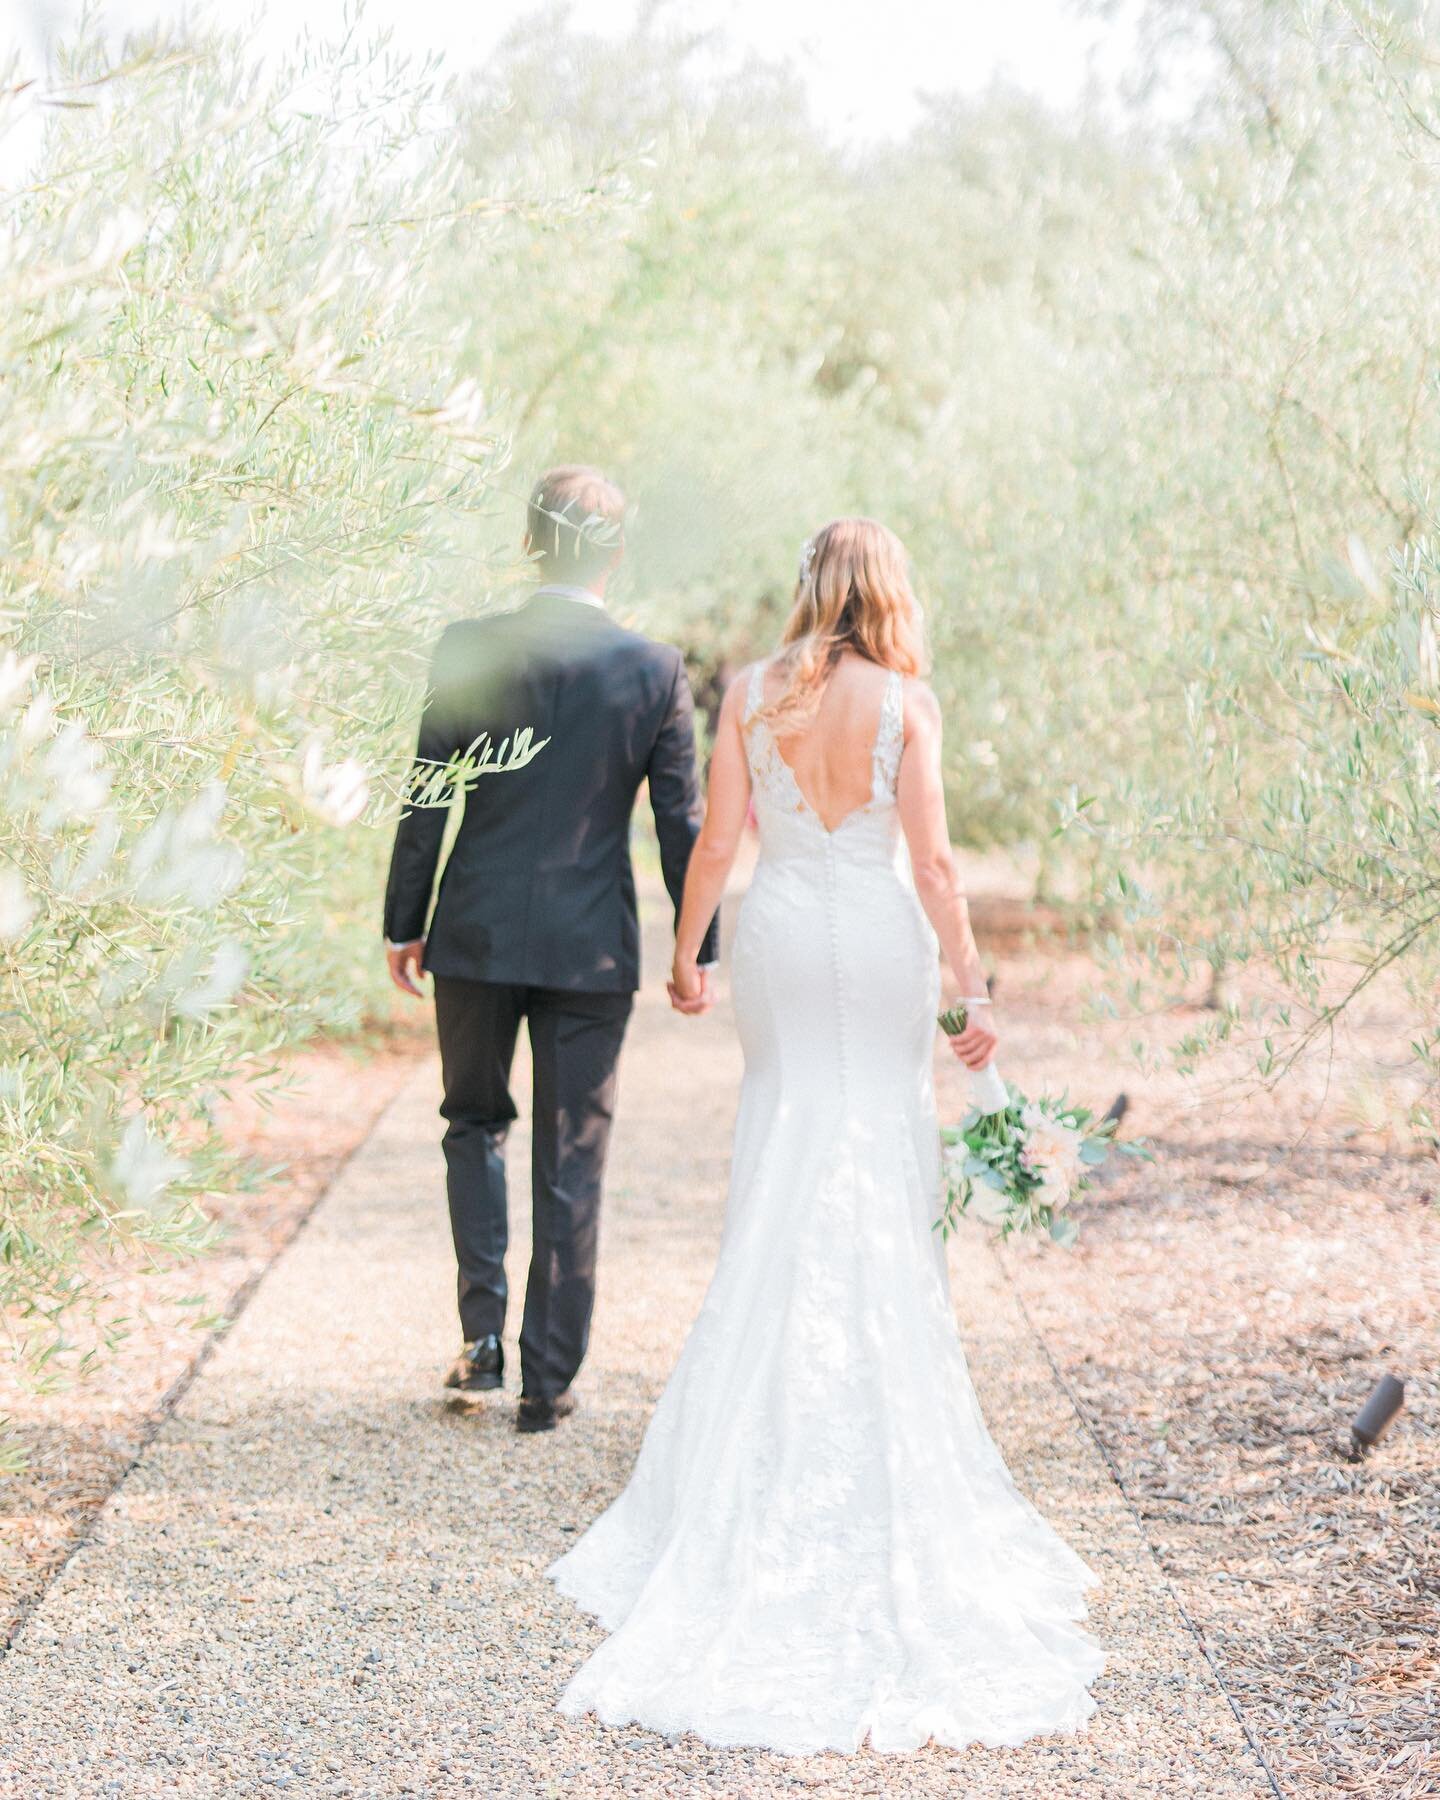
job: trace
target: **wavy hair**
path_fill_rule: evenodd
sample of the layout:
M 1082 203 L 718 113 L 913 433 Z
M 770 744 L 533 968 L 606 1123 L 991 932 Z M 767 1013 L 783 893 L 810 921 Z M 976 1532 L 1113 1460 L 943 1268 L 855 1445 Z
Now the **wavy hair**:
M 925 673 L 928 661 L 920 608 L 911 586 L 906 550 L 897 536 L 883 524 L 865 517 L 848 517 L 830 521 L 805 545 L 792 610 L 783 632 L 777 660 L 784 677 L 779 695 L 761 709 L 772 729 L 782 722 L 796 727 L 812 714 L 841 654 L 848 649 L 878 665 L 911 676 Z

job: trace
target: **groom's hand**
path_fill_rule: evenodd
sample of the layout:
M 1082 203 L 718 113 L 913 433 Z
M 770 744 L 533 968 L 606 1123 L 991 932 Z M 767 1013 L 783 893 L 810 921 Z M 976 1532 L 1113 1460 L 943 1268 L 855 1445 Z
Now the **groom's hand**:
M 673 1008 L 682 1014 L 697 1016 L 709 1010 L 715 1000 L 713 973 L 709 967 L 697 967 L 693 964 L 682 964 L 677 961 L 666 986 Z
M 424 991 L 419 984 L 421 973 L 421 961 L 425 947 L 425 939 L 421 938 L 401 945 L 387 945 L 386 954 L 390 977 L 395 986 L 414 997 L 425 998 Z

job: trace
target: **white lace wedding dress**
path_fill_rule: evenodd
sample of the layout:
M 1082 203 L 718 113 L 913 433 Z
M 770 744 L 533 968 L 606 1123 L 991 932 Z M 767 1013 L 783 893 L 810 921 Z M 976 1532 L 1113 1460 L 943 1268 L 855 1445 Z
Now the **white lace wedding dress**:
M 930 1071 L 938 994 L 937 945 L 910 882 L 894 798 L 903 741 L 901 678 L 890 679 L 874 753 L 872 800 L 830 831 L 809 806 L 757 709 L 762 670 L 750 687 L 746 733 L 761 840 L 760 864 L 742 907 L 733 953 L 733 996 L 745 1057 L 728 1207 L 714 1281 L 647 1432 L 630 1484 L 549 1573 L 612 1633 L 564 1690 L 562 1711 L 795 1754 L 859 1747 L 901 1752 L 927 1742 L 1005 1744 L 1080 1726 L 1095 1707 L 1086 1687 L 1103 1666 L 1103 1651 L 1078 1625 L 1094 1574 L 1017 1490 L 982 1420 L 953 1318 L 938 1232 L 938 1134 Z

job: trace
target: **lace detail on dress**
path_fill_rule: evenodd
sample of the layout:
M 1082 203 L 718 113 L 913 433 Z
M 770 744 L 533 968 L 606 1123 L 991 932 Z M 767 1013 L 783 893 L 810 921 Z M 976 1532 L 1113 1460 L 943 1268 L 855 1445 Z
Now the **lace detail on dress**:
M 896 790 L 904 740 L 903 679 L 898 671 L 891 671 L 884 696 L 873 754 L 873 773 L 872 796 L 875 803 L 894 796 Z
M 904 740 L 903 677 L 896 671 L 889 672 L 872 752 L 871 800 L 855 808 L 834 827 L 827 827 L 803 794 L 794 771 L 780 751 L 774 733 L 761 713 L 766 664 L 755 664 L 747 688 L 742 727 L 754 788 L 772 805 L 785 812 L 804 816 L 832 836 L 854 821 L 888 805 L 894 800 Z
M 621 1494 L 550 1572 L 560 1586 L 612 1633 L 570 1680 L 561 1711 L 801 1755 L 831 1749 L 911 1750 L 927 1742 L 1006 1744 L 1081 1726 L 1095 1706 L 1087 1690 L 1105 1655 L 1081 1626 L 1093 1573 L 1017 1489 L 980 1413 L 951 1309 L 939 1234 L 939 1142 L 931 1076 L 939 982 L 937 946 L 908 876 L 894 794 L 903 737 L 902 681 L 891 676 L 876 737 L 872 800 L 828 832 L 808 807 L 759 712 L 763 669 L 748 686 L 746 732 L 762 851 L 737 921 L 732 964 L 734 1005 L 745 1061 L 724 1230 L 713 1281 Z
M 764 663 L 757 663 L 751 674 L 742 725 L 753 786 L 771 804 L 785 811 L 813 816 L 812 810 L 802 794 L 793 771 L 780 753 L 773 731 L 760 714 L 763 701 Z

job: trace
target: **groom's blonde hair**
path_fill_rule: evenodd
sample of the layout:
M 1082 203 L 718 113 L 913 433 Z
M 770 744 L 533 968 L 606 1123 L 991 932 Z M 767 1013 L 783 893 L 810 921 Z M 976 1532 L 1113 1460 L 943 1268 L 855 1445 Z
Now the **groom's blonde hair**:
M 559 465 L 543 473 L 531 494 L 527 512 L 527 536 L 531 550 L 546 576 L 584 580 L 613 564 L 622 549 L 626 498 L 621 490 L 597 468 L 587 465 Z
M 811 711 L 843 650 L 850 649 L 878 665 L 911 676 L 922 674 L 928 663 L 920 608 L 911 586 L 907 553 L 898 536 L 873 518 L 838 518 L 825 526 L 805 545 L 792 611 L 782 635 L 781 662 L 785 677 L 779 695 L 762 710 L 772 725 L 783 719 L 797 724 Z

